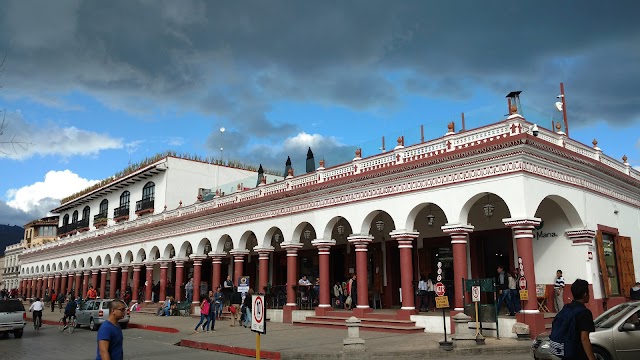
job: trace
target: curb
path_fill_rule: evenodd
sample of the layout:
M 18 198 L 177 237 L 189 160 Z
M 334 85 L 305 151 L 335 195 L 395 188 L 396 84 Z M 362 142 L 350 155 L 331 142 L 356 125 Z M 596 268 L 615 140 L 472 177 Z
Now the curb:
M 144 330 L 161 332 L 168 333 L 178 333 L 181 332 L 177 329 L 168 327 L 164 327 L 132 323 L 128 323 L 127 328 L 135 328 Z M 41 324 L 48 325 L 58 325 L 58 321 L 47 320 L 43 319 Z M 27 317 L 26 320 L 33 322 L 32 318 Z
M 256 351 L 255 349 L 245 348 L 202 342 L 195 341 L 182 339 L 179 343 L 179 346 L 182 346 L 197 349 L 220 352 L 243 356 L 250 357 L 255 357 Z M 281 360 L 281 356 L 280 352 L 268 351 L 260 350 L 260 359 L 266 359 Z

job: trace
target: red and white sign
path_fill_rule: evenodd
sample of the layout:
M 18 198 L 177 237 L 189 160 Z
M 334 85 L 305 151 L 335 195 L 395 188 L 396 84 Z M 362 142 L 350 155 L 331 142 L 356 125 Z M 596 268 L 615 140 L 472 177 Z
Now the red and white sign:
M 266 328 L 264 319 L 265 313 L 264 299 L 262 295 L 252 295 L 252 313 L 251 330 L 262 334 L 266 334 Z
M 445 293 L 445 289 L 446 291 L 444 284 L 443 284 L 440 282 L 439 282 L 435 284 L 435 291 L 437 296 L 443 296 Z
M 481 298 L 481 290 L 480 286 L 472 286 L 472 302 L 480 302 Z
M 521 277 L 519 280 L 519 286 L 521 290 L 526 290 L 527 288 L 527 281 L 525 277 Z

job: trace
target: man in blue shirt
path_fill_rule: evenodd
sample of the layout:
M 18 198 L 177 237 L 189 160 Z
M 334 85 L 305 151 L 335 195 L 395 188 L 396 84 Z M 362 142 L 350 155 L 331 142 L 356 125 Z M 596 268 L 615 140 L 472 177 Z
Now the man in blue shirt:
M 113 300 L 109 306 L 109 315 L 108 320 L 100 326 L 97 337 L 98 347 L 96 360 L 123 360 L 123 336 L 118 321 L 126 315 L 127 307 L 121 300 Z

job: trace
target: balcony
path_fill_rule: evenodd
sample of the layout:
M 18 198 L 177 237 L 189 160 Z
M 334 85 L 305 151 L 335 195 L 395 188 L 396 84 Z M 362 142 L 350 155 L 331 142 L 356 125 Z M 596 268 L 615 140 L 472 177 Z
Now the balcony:
M 117 208 L 114 209 L 113 214 L 114 221 L 118 222 L 123 221 L 125 221 L 129 219 L 129 213 L 130 209 L 128 204 L 125 206 L 121 206 Z
M 59 227 L 58 226 L 57 232 L 58 236 L 63 237 L 68 231 L 68 225 L 64 225 Z
M 87 217 L 88 218 L 84 218 L 76 223 L 76 230 L 79 232 L 88 231 L 89 229 L 89 218 Z
M 143 199 L 138 201 L 136 201 L 136 212 L 135 210 L 136 215 L 143 215 L 147 213 L 153 213 L 154 211 L 154 197 L 150 197 L 150 198 Z
M 105 212 L 101 213 L 100 213 L 94 216 L 94 220 L 93 223 L 94 227 L 98 228 L 103 227 L 107 225 L 107 213 Z

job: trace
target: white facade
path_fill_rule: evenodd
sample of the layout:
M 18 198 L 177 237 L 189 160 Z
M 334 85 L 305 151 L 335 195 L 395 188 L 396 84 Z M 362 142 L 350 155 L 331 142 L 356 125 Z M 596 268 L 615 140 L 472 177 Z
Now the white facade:
M 15 245 L 10 245 L 5 248 L 4 265 L 2 281 L 2 288 L 9 290 L 13 289 L 18 288 L 19 284 L 20 262 L 20 255 L 23 251 L 23 247 L 19 244 L 13 244 Z
M 640 277 L 640 172 L 603 154 L 598 148 L 592 148 L 568 139 L 564 135 L 541 129 L 537 137 L 528 132 L 532 124 L 518 116 L 512 116 L 503 122 L 407 147 L 399 145 L 393 151 L 362 159 L 357 157 L 350 163 L 291 178 L 284 181 L 226 195 L 209 201 L 193 203 L 199 187 L 211 188 L 211 173 L 204 167 L 191 167 L 188 162 L 171 160 L 152 165 L 164 169 L 127 187 L 131 192 L 131 202 L 140 198 L 142 186 L 148 181 L 156 182 L 156 204 L 153 214 L 79 234 L 24 252 L 22 277 L 27 278 L 59 272 L 182 258 L 195 255 L 224 254 L 231 249 L 247 250 L 253 255 L 257 248 L 274 247 L 276 252 L 283 251 L 273 235 L 280 234 L 286 243 L 303 243 L 303 249 L 312 249 L 311 239 L 335 239 L 337 245 L 346 245 L 349 234 L 372 234 L 374 244 L 389 241 L 389 233 L 394 230 L 419 231 L 418 249 L 428 246 L 431 240 L 447 236 L 440 227 L 446 224 L 472 225 L 474 235 L 493 230 L 508 229 L 504 224 L 527 219 L 542 219 L 542 228 L 534 231 L 533 247 L 536 284 L 552 284 L 556 269 L 562 268 L 568 284 L 581 277 L 593 285 L 595 299 L 603 299 L 603 293 L 594 241 L 577 241 L 568 235 L 583 232 L 594 233 L 602 226 L 618 229 L 619 234 L 632 238 L 636 280 Z M 474 263 L 483 260 L 468 246 L 469 273 L 457 276 L 471 277 L 487 276 L 473 273 Z M 380 269 L 385 287 L 395 269 L 388 269 L 384 260 Z M 85 206 L 62 204 L 61 215 Z M 116 204 L 122 188 L 103 197 Z M 486 216 L 483 210 L 486 204 L 494 205 L 493 216 Z M 517 246 L 513 238 L 513 251 L 509 255 L 517 263 Z M 93 215 L 102 197 L 90 201 Z M 427 225 L 426 214 L 435 215 L 434 224 Z M 339 233 L 338 224 L 348 227 L 343 234 Z M 382 258 L 386 258 L 387 250 L 382 246 Z M 181 169 L 173 177 L 171 169 Z M 271 274 L 276 265 L 270 261 Z M 484 269 L 485 275 L 494 269 Z

